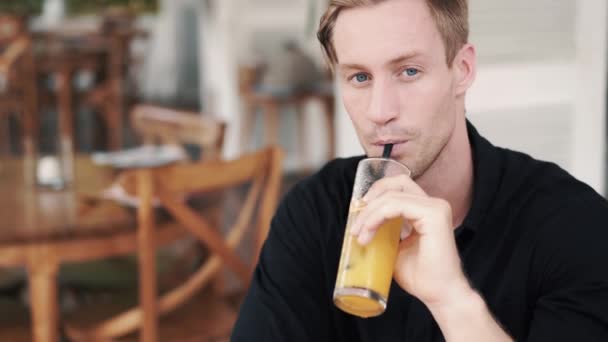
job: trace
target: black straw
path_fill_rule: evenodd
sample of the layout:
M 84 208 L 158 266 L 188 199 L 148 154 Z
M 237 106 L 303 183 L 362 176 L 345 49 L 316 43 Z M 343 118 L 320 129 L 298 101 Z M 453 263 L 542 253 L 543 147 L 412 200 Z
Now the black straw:
M 382 156 L 384 158 L 390 158 L 391 152 L 392 152 L 393 144 L 389 144 L 391 143 L 384 145 L 384 148 Z

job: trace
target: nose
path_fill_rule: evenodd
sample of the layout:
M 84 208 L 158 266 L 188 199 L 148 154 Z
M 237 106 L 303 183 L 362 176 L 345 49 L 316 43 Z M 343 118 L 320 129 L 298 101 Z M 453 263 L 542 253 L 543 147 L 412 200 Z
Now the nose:
M 390 79 L 377 79 L 372 86 L 371 97 L 368 108 L 368 118 L 377 125 L 382 126 L 387 124 L 397 118 L 399 111 L 399 102 L 398 93 L 396 85 L 392 83 Z

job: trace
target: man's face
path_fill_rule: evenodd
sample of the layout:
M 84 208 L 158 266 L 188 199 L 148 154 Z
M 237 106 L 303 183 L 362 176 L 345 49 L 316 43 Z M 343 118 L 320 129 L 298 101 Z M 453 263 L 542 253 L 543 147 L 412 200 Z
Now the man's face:
M 457 116 L 457 100 L 462 97 L 456 90 L 457 74 L 446 64 L 445 49 L 439 32 L 424 0 L 389 0 L 376 5 L 349 9 L 340 13 L 334 28 L 333 40 L 338 62 L 336 70 L 342 89 L 344 104 L 355 127 L 360 141 L 368 156 L 380 156 L 385 143 L 394 143 L 392 157 L 410 167 L 413 178 L 422 175 L 436 159 L 452 135 Z

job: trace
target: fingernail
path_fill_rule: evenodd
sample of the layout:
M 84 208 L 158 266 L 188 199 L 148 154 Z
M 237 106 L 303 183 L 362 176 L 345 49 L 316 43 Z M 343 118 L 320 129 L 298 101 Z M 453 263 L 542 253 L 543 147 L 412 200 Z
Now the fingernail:
M 412 227 L 406 222 L 404 222 L 400 235 L 400 239 L 403 240 L 410 236 L 410 235 L 412 231 Z
M 358 238 L 358 242 L 360 245 L 364 245 L 368 243 L 370 239 L 370 233 L 367 231 L 362 231 Z

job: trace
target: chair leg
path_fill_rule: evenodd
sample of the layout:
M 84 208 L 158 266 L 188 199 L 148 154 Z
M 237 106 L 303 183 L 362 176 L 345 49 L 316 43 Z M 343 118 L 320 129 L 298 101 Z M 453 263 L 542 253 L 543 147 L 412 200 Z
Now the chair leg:
M 213 291 L 219 296 L 223 296 L 226 294 L 228 285 L 227 280 L 227 274 L 224 269 L 220 269 L 217 273 L 212 279 L 211 284 Z M 218 207 L 213 209 L 208 215 L 214 227 L 223 227 L 222 211 L 222 207 Z M 222 233 L 221 231 L 218 232 Z
M 111 150 L 117 150 L 121 148 L 123 143 L 123 105 L 121 93 L 121 83 L 120 78 L 114 78 L 109 81 L 109 98 L 106 107 L 105 113 L 108 126 L 108 148 Z
M 29 158 L 35 159 L 37 157 L 38 143 L 37 143 L 40 135 L 39 128 L 39 116 L 38 112 L 39 108 L 38 99 L 38 92 L 36 82 L 36 76 L 33 55 L 29 52 L 26 56 L 26 61 L 28 66 L 28 70 L 24 75 L 29 81 L 26 85 L 23 109 L 23 123 L 24 149 L 25 155 Z
M 265 132 L 264 130 L 265 146 L 278 144 L 278 135 L 279 137 L 278 126 L 279 104 L 275 102 L 271 102 L 264 106 L 264 116 Z
M 324 115 L 326 121 L 328 144 L 328 150 L 327 157 L 329 161 L 335 158 L 335 113 L 334 104 L 335 104 L 333 95 L 323 99 Z
M 240 145 L 243 153 L 248 151 L 247 147 L 250 146 L 254 128 L 256 107 L 251 103 L 245 99 L 245 107 L 243 113 L 241 117 L 240 141 Z
M 137 189 L 140 194 L 141 202 L 138 209 L 138 219 L 140 223 L 137 232 L 138 258 L 139 270 L 139 297 L 140 303 L 143 313 L 140 340 L 144 342 L 156 342 L 158 337 L 158 320 L 157 291 L 156 272 L 154 224 L 152 210 L 152 202 L 153 184 L 152 175 L 149 170 L 139 170 L 137 180 Z
M 300 165 L 301 170 L 306 172 L 310 170 L 308 165 L 309 161 L 309 154 L 308 145 L 306 142 L 307 138 L 306 134 L 307 134 L 306 126 L 304 102 L 298 102 L 295 107 L 297 119 L 298 141 L 298 146 Z
M 74 150 L 73 133 L 74 132 L 73 125 L 72 97 L 71 80 L 71 73 L 69 69 L 64 68 L 55 75 L 58 87 L 58 103 L 59 111 L 58 115 L 59 129 L 59 148 L 61 157 L 62 171 L 65 182 L 69 184 L 74 180 L 73 159 Z

